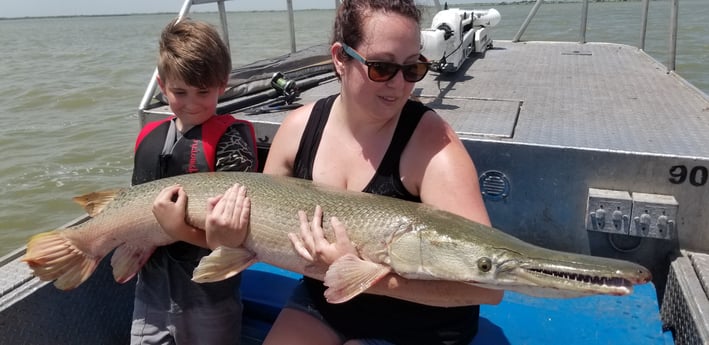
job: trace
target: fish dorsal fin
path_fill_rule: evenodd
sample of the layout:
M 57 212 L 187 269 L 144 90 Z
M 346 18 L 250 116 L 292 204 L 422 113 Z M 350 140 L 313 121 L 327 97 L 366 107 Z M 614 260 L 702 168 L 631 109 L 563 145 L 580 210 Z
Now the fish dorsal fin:
M 386 266 L 369 261 L 363 260 L 353 254 L 346 254 L 332 263 L 327 271 L 324 279 L 324 283 L 328 288 L 325 292 L 326 300 L 331 303 L 340 303 L 345 302 L 363 292 L 389 273 L 391 269 Z
M 74 197 L 73 200 L 77 203 L 82 206 L 89 216 L 93 217 L 101 212 L 110 202 L 114 200 L 117 194 L 124 189 L 111 189 L 93 192 L 83 195 Z

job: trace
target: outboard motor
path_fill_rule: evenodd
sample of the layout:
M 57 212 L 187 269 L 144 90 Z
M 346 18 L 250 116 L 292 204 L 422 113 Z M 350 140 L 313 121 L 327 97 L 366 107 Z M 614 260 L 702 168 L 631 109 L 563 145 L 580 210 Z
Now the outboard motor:
M 439 72 L 456 72 L 472 52 L 483 53 L 492 46 L 492 40 L 489 35 L 487 28 L 496 26 L 502 18 L 500 14 L 496 9 L 480 10 L 464 10 L 457 8 L 441 10 L 433 18 L 431 27 L 421 31 L 421 53 L 432 62 L 432 70 Z

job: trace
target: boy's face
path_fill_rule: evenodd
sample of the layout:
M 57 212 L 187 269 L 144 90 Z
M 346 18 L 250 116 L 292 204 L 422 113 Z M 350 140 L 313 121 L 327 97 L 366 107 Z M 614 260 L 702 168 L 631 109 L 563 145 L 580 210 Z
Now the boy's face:
M 218 98 L 225 90 L 225 86 L 216 87 L 200 88 L 189 85 L 183 81 L 178 79 L 173 79 L 161 80 L 158 76 L 158 82 L 163 94 L 167 97 L 170 108 L 177 117 L 177 129 L 181 131 L 203 123 L 211 117 L 215 115 Z

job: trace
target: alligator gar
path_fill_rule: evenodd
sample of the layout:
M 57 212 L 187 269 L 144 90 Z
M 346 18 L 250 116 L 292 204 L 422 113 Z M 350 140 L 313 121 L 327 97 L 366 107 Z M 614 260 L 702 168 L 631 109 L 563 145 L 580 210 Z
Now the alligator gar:
M 75 288 L 90 276 L 102 258 L 115 249 L 111 262 L 116 282 L 126 282 L 136 274 L 156 247 L 174 242 L 160 227 L 151 211 L 152 202 L 163 188 L 177 184 L 183 187 L 188 197 L 186 222 L 194 227 L 204 229 L 207 199 L 220 194 L 237 182 L 246 186 L 251 202 L 250 231 L 241 248 L 219 248 L 203 259 L 193 276 L 194 281 L 204 282 L 225 279 L 260 261 L 322 280 L 330 287 L 328 300 L 334 303 L 343 302 L 364 291 L 379 279 L 390 272 L 412 279 L 456 281 L 488 288 L 509 290 L 535 296 L 573 297 L 597 294 L 624 295 L 631 293 L 634 284 L 647 283 L 651 278 L 649 271 L 641 266 L 627 261 L 555 251 L 527 243 L 504 232 L 429 206 L 388 197 L 321 186 L 300 179 L 240 172 L 190 174 L 162 179 L 124 189 L 93 193 L 77 198 L 92 217 L 85 222 L 68 228 L 35 235 L 29 242 L 24 259 L 40 279 L 53 280 L 59 289 Z M 311 214 L 317 204 L 325 211 L 323 226 L 326 237 L 333 239 L 330 217 L 335 216 L 343 223 L 360 257 L 347 255 L 334 262 L 327 271 L 312 269 L 312 265 L 296 253 L 287 235 L 299 231 L 298 209 Z

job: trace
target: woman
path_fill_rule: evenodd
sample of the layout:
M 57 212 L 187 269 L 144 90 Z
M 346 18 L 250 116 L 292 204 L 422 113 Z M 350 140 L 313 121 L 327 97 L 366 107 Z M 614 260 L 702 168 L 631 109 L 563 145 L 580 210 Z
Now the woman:
M 293 111 L 283 122 L 274 138 L 263 173 L 301 177 L 323 184 L 426 203 L 484 224 L 490 224 L 479 189 L 475 167 L 463 145 L 450 126 L 433 111 L 409 99 L 415 82 L 423 78 L 428 68 L 420 55 L 420 13 L 411 0 L 372 0 L 368 1 L 344 1 L 337 10 L 331 52 L 336 73 L 341 82 L 341 93 Z M 439 305 L 469 305 L 464 307 L 444 308 L 426 306 L 387 297 L 365 294 L 343 304 L 329 304 L 324 299 L 322 282 L 306 278 L 296 290 L 292 299 L 280 314 L 264 344 L 411 344 L 468 344 L 477 331 L 478 307 L 470 304 L 498 304 L 503 292 L 454 283 L 413 281 L 391 274 L 367 292 L 405 298 L 423 291 L 449 291 L 430 304 Z M 313 238 L 307 226 L 300 239 L 308 252 L 321 264 L 327 265 L 346 252 L 346 239 L 338 239 L 338 244 L 329 244 L 321 236 Z M 322 213 L 316 212 L 313 226 L 316 230 Z

